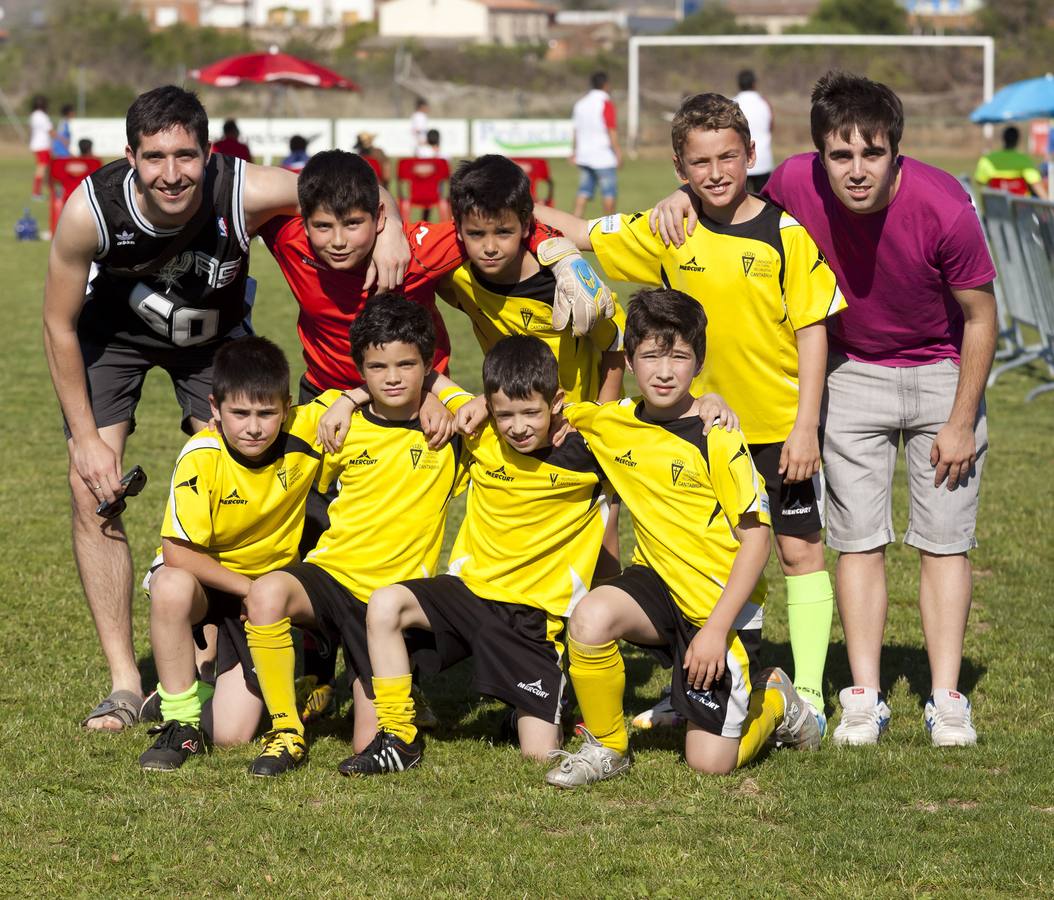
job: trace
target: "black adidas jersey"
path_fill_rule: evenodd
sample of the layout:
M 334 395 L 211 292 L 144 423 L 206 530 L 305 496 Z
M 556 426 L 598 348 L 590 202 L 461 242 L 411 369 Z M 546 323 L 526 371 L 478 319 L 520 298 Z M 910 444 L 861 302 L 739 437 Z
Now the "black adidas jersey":
M 246 294 L 249 243 L 243 207 L 245 162 L 214 153 L 205 169 L 204 201 L 210 208 L 194 238 L 156 272 L 140 277 L 134 272 L 160 256 L 183 229 L 158 229 L 145 218 L 135 200 L 135 172 L 125 159 L 114 161 L 89 176 L 85 181 L 86 197 L 97 228 L 98 246 L 87 300 L 81 316 L 81 328 L 96 338 L 120 340 L 142 346 L 162 347 L 198 345 L 241 333 L 249 312 Z

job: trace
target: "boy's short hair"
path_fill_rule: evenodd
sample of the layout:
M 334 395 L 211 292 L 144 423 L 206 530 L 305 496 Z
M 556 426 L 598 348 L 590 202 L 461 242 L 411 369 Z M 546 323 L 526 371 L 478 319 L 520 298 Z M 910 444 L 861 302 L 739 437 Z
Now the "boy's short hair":
M 240 133 L 240 129 L 239 129 L 235 119 L 231 119 L 229 118 L 223 122 L 222 130 L 225 137 L 237 137 Z
M 1004 149 L 1015 149 L 1019 143 L 1020 137 L 1020 130 L 1015 126 L 1011 125 L 1006 127 L 1002 133 L 1002 138 Z
M 262 403 L 277 398 L 284 402 L 290 396 L 290 370 L 286 356 L 276 344 L 265 338 L 257 336 L 246 336 L 221 345 L 214 355 L 212 393 L 217 408 L 228 398 L 244 396 L 252 402 Z
M 450 181 L 450 202 L 454 222 L 459 225 L 466 216 L 474 212 L 485 218 L 496 218 L 507 211 L 511 211 L 525 228 L 530 223 L 534 208 L 529 179 L 520 167 L 505 156 L 488 154 L 459 164 Z
M 879 135 L 885 135 L 894 158 L 898 155 L 904 124 L 903 106 L 896 94 L 886 86 L 861 76 L 830 70 L 817 81 L 811 95 L 812 106 L 810 115 L 811 135 L 815 146 L 822 155 L 826 137 L 836 133 L 843 141 L 849 141 L 854 130 L 858 130 L 865 142 L 870 143 Z
M 673 118 L 671 129 L 671 139 L 674 152 L 680 158 L 687 143 L 689 134 L 698 129 L 713 131 L 721 129 L 732 129 L 742 138 L 745 148 L 749 150 L 751 140 L 750 129 L 745 115 L 737 103 L 720 94 L 714 93 L 702 93 L 686 98 Z
M 63 117 L 71 115 L 75 112 L 75 108 L 72 104 L 66 103 L 61 108 L 60 113 Z
M 360 155 L 341 150 L 336 149 L 319 152 L 310 158 L 299 175 L 297 189 L 301 214 L 305 219 L 324 207 L 338 217 L 355 210 L 362 211 L 373 217 L 377 217 L 380 201 L 377 177 L 372 169 Z
M 91 156 L 93 153 L 93 140 L 86 138 L 82 138 L 78 140 L 78 152 L 80 156 Z
M 750 69 L 742 69 L 737 76 L 737 84 L 740 91 L 747 91 L 754 90 L 756 83 L 756 77 L 754 71 Z
M 307 139 L 297 133 L 290 138 L 289 145 L 291 152 L 306 152 L 308 145 Z
M 415 345 L 419 351 L 426 368 L 431 366 L 435 348 L 435 327 L 430 313 L 424 306 L 407 300 L 402 294 L 395 292 L 382 292 L 370 299 L 352 324 L 350 331 L 351 353 L 356 366 L 361 369 L 366 351 L 371 346 L 381 347 L 389 343 L 398 342 Z
M 546 343 L 537 337 L 529 335 L 512 335 L 499 340 L 485 355 L 483 366 L 484 394 L 488 400 L 499 390 L 512 400 L 528 400 L 534 392 L 540 393 L 548 405 L 552 403 L 559 389 L 559 371 L 556 357 Z
M 662 350 L 670 349 L 678 337 L 691 346 L 699 362 L 704 360 L 706 349 L 706 334 L 707 318 L 702 305 L 685 293 L 674 289 L 656 288 L 636 291 L 628 304 L 624 343 L 626 354 L 632 358 L 640 344 L 648 338 L 654 338 Z
M 609 78 L 606 72 L 602 71 L 595 71 L 590 77 L 590 84 L 592 89 L 601 90 L 609 83 Z
M 139 95 L 129 108 L 126 117 L 126 140 L 133 153 L 137 151 L 143 136 L 150 136 L 175 127 L 181 127 L 194 136 L 203 151 L 208 147 L 208 116 L 196 94 L 174 85 L 165 85 Z

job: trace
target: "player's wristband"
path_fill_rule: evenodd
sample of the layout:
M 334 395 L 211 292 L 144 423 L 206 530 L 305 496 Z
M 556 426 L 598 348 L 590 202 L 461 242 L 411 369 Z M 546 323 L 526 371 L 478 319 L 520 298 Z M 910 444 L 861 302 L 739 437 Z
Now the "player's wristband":
M 451 385 L 441 390 L 438 395 L 439 400 L 445 407 L 449 408 L 451 402 L 458 398 L 463 397 L 467 399 L 472 399 L 473 395 L 456 385 Z

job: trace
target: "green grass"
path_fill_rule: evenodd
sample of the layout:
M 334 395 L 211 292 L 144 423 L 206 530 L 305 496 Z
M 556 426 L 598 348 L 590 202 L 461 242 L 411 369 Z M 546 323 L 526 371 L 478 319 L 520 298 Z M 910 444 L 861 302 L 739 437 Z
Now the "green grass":
M 148 743 L 142 728 L 117 736 L 87 734 L 76 723 L 106 690 L 107 675 L 72 562 L 61 424 L 41 349 L 39 314 L 47 246 L 15 244 L 11 230 L 28 190 L 29 168 L 21 162 L 0 161 L 0 282 L 3 286 L 4 475 L 0 488 L 0 591 L 9 624 L 0 631 L 0 894 L 242 895 L 757 896 L 1049 895 L 1054 889 L 1054 806 L 1050 656 L 1054 635 L 1051 595 L 1054 433 L 1049 394 L 1026 407 L 1021 397 L 1044 374 L 1036 368 L 1012 372 L 988 393 L 991 444 L 980 513 L 975 602 L 966 643 L 962 687 L 971 693 L 982 742 L 973 750 L 936 752 L 921 727 L 928 672 L 917 615 L 917 555 L 898 545 L 888 551 L 891 601 L 885 668 L 894 718 L 879 748 L 772 756 L 727 778 L 697 777 L 679 760 L 679 735 L 635 735 L 636 763 L 628 776 L 581 794 L 560 794 L 542 784 L 542 768 L 491 742 L 499 711 L 466 692 L 463 668 L 426 685 L 444 725 L 429 743 L 424 766 L 402 777 L 348 782 L 334 768 L 348 753 L 349 728 L 339 721 L 314 732 L 310 765 L 277 783 L 253 781 L 244 772 L 253 748 L 220 751 L 169 776 L 141 774 L 135 759 Z M 155 373 L 148 381 L 126 460 L 146 467 L 152 482 L 126 515 L 137 572 L 141 574 L 156 546 L 168 472 L 183 439 L 177 428 L 178 411 L 165 377 Z M 252 270 L 260 282 L 256 324 L 298 360 L 293 303 L 269 255 L 256 243 Z M 664 163 L 631 163 L 621 175 L 625 208 L 645 206 L 672 184 Z M 789 663 L 782 583 L 772 568 L 765 651 L 773 662 Z M 651 705 L 665 676 L 645 656 L 629 656 L 628 711 Z M 456 377 L 477 388 L 479 356 L 466 319 L 450 316 Z M 828 667 L 828 699 L 849 680 L 844 643 L 836 623 Z M 151 672 L 147 600 L 136 593 L 136 644 L 144 670 Z M 575 179 L 568 165 L 557 167 L 558 199 L 567 204 Z M 902 534 L 906 512 L 900 493 L 897 525 Z M 448 536 L 462 515 L 458 505 L 449 517 Z

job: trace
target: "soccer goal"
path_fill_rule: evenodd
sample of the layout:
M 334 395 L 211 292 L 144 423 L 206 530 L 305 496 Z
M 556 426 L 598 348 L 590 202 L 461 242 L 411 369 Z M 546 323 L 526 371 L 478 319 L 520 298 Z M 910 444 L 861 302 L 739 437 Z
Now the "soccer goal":
M 787 46 L 816 47 L 821 46 L 842 47 L 949 48 L 978 48 L 983 53 L 983 96 L 978 102 L 991 100 L 994 90 L 994 39 L 989 36 L 901 36 L 879 35 L 796 35 L 712 35 L 631 37 L 628 46 L 628 145 L 631 152 L 637 148 L 641 127 L 641 86 L 640 51 L 642 47 L 730 47 Z M 990 126 L 986 126 L 986 134 L 990 134 Z

